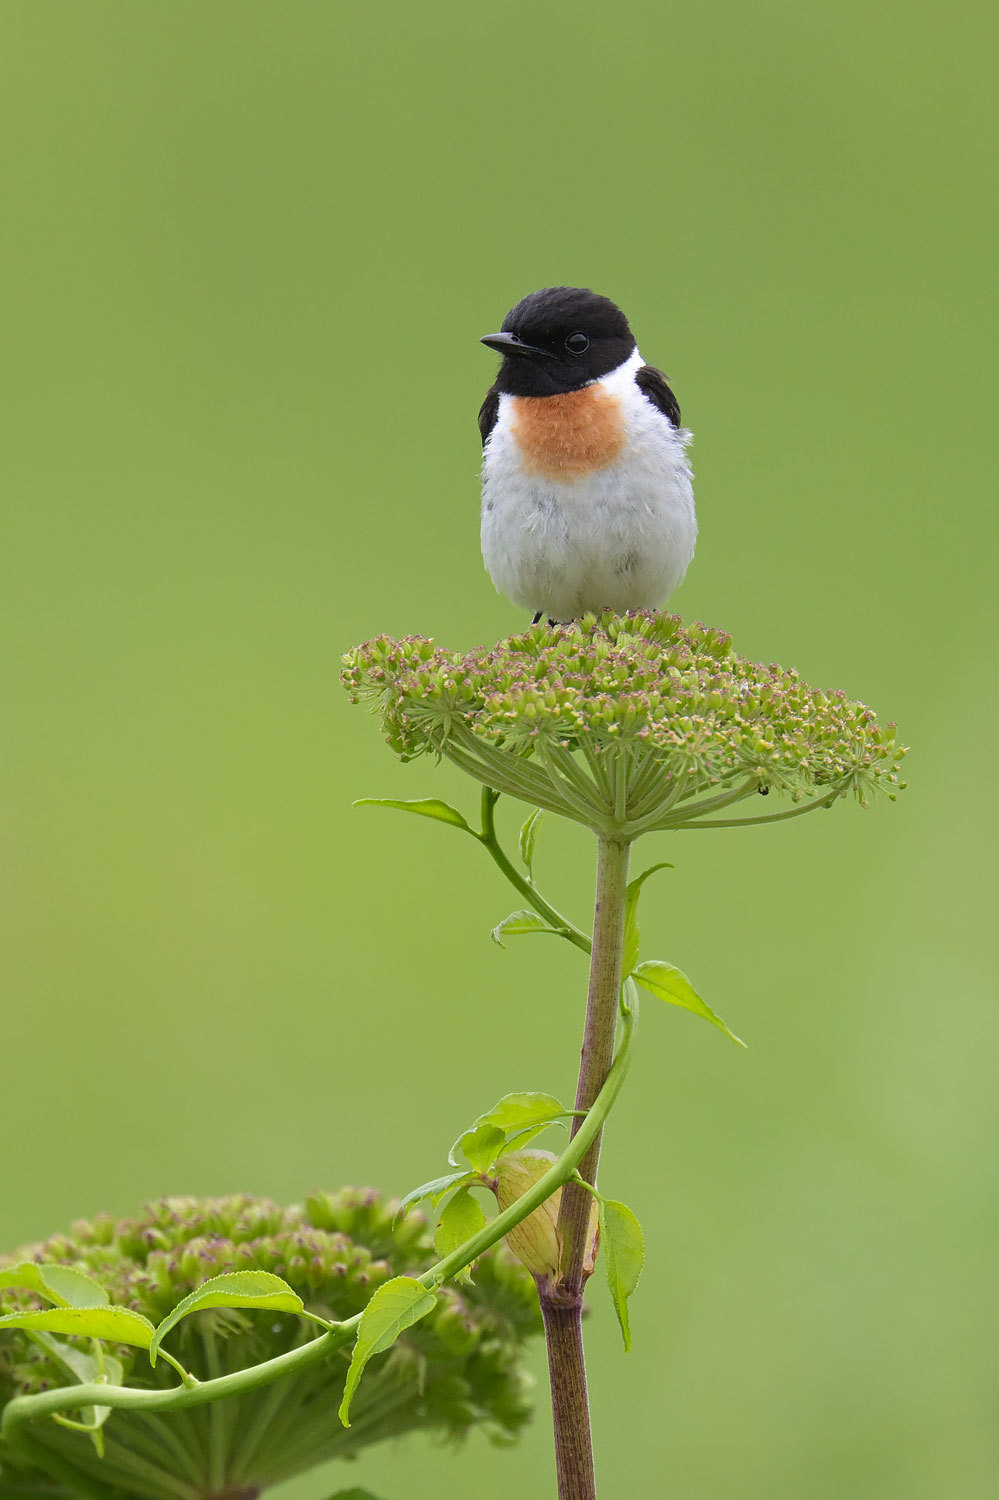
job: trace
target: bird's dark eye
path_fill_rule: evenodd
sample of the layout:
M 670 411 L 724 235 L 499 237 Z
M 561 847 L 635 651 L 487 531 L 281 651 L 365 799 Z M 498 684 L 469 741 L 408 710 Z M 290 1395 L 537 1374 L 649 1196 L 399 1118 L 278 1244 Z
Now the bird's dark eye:
M 589 339 L 583 332 L 574 332 L 567 337 L 565 341 L 565 347 L 571 353 L 577 355 L 581 354 L 586 351 L 589 346 Z

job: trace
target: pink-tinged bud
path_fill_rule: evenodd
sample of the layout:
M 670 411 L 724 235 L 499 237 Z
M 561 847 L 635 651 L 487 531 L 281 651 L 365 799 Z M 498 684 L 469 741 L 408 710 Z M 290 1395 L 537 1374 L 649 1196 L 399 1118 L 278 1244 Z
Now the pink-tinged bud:
M 556 1228 L 562 1189 L 557 1189 L 550 1197 L 506 1235 L 506 1242 L 513 1253 L 536 1276 L 557 1277 L 559 1273 L 561 1242 Z M 524 1195 L 550 1168 L 556 1159 L 553 1153 L 538 1148 L 504 1155 L 496 1163 L 493 1170 L 498 1207 L 502 1212 Z
M 535 1210 L 505 1236 L 509 1248 L 534 1275 L 557 1279 L 561 1272 L 562 1242 L 557 1227 L 562 1191 L 560 1187 Z M 492 1168 L 498 1206 L 501 1212 L 521 1198 L 548 1171 L 557 1158 L 553 1153 L 539 1148 L 503 1155 Z M 593 1272 L 599 1242 L 598 1205 L 593 1199 L 583 1270 L 584 1278 Z

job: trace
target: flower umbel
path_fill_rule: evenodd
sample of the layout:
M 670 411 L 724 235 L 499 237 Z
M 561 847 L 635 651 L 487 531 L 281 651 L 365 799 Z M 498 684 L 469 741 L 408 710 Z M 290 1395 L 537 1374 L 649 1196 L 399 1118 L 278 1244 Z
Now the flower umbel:
M 541 1328 L 531 1277 L 500 1247 L 479 1258 L 474 1286 L 441 1289 L 436 1309 L 372 1367 L 355 1401 L 355 1414 L 349 1430 L 336 1417 L 349 1356 L 347 1350 L 269 1386 L 203 1408 L 161 1413 L 114 1411 L 105 1429 L 106 1456 L 99 1458 L 86 1435 L 49 1422 L 33 1424 L 35 1440 L 106 1486 L 107 1500 L 251 1500 L 272 1484 L 334 1457 L 351 1458 L 370 1443 L 420 1428 L 455 1438 L 480 1425 L 497 1441 L 511 1441 L 531 1414 L 518 1356 L 524 1339 Z M 395 1205 L 372 1190 L 347 1190 L 311 1196 L 302 1207 L 282 1208 L 266 1200 L 243 1195 L 218 1199 L 168 1198 L 152 1204 L 136 1219 L 117 1222 L 105 1216 L 0 1261 L 0 1268 L 28 1260 L 85 1270 L 121 1305 L 157 1321 L 198 1285 L 222 1272 L 264 1270 L 284 1278 L 311 1311 L 333 1320 L 358 1314 L 378 1287 L 397 1274 L 420 1275 L 434 1260 L 426 1220 L 418 1213 L 396 1223 Z M 317 1329 L 297 1316 L 217 1308 L 186 1318 L 175 1330 L 174 1350 L 195 1377 L 204 1380 L 272 1358 L 314 1337 Z M 13 1329 L 0 1331 L 0 1407 L 8 1398 L 66 1384 L 66 1370 L 52 1352 L 55 1344 Z M 0 1493 L 72 1500 L 46 1473 L 23 1466 L 21 1455 L 0 1450 Z M 176 1373 L 161 1361 L 152 1369 L 144 1352 L 121 1345 L 114 1350 L 128 1385 L 140 1388 L 176 1386 Z M 41 1305 L 31 1292 L 4 1293 L 5 1311 Z M 72 1338 L 68 1347 L 88 1349 L 88 1341 Z
M 346 654 L 342 679 L 354 702 L 372 697 L 381 709 L 388 742 L 404 760 L 429 752 L 445 756 L 484 784 L 585 824 L 599 833 L 630 839 L 648 831 L 772 821 L 852 793 L 863 807 L 879 788 L 893 798 L 900 786 L 897 768 L 906 750 L 896 743 L 894 725 L 880 725 L 873 710 L 838 691 L 813 690 L 792 668 L 759 664 L 737 654 L 725 632 L 654 611 L 587 617 L 567 625 L 543 625 L 464 655 L 444 651 L 424 637 L 376 638 Z M 710 817 L 758 792 L 785 792 L 797 806 L 783 813 L 734 819 Z

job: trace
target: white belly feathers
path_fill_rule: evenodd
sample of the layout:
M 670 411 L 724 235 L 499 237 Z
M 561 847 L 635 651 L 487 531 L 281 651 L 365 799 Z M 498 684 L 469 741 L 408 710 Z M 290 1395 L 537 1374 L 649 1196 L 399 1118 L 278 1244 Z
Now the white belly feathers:
M 635 384 L 634 373 L 644 363 L 637 349 L 630 359 L 602 379 L 570 395 L 539 398 L 500 396 L 498 418 L 484 449 L 481 539 L 485 565 L 496 587 L 522 608 L 561 621 L 608 607 L 617 611 L 658 606 L 681 582 L 693 554 L 697 531 L 690 469 L 684 452 L 692 434 L 674 427 Z

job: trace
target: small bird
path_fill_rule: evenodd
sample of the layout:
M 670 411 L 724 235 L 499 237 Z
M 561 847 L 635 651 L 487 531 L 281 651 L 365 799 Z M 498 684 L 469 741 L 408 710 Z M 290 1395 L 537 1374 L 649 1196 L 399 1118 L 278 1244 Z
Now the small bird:
M 530 293 L 508 313 L 499 332 L 480 339 L 504 358 L 478 415 L 483 445 L 481 540 L 484 562 L 495 586 L 517 605 L 560 623 L 609 607 L 617 612 L 658 606 L 680 585 L 692 557 L 697 533 L 691 473 L 685 453 L 692 434 L 681 426 L 679 405 L 662 372 L 644 363 L 624 313 L 607 298 L 583 288 L 553 287 Z

